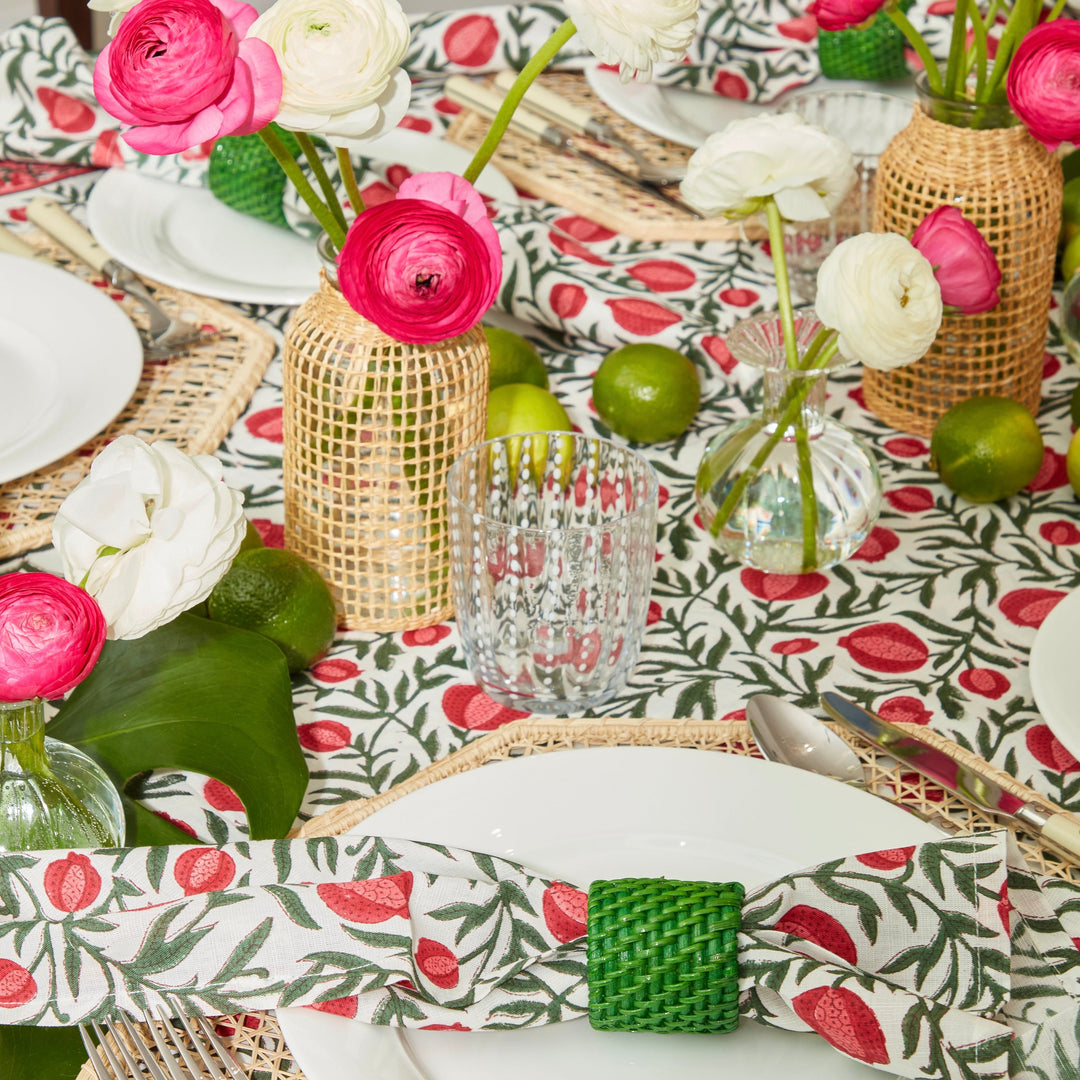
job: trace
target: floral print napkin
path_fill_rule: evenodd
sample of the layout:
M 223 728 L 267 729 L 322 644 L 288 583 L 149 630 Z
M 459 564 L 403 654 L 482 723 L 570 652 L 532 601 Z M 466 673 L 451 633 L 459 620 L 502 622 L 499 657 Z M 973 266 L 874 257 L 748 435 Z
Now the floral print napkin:
M 330 837 L 198 847 L 0 854 L 0 1020 L 11 1023 L 67 1026 L 122 1009 L 138 1015 L 163 1007 L 214 1014 L 306 1004 L 370 1023 L 466 1029 L 526 1027 L 578 1018 L 587 1014 L 587 893 L 499 858 L 430 844 L 377 837 Z M 1054 1075 L 1054 1054 L 1076 1055 L 1075 1031 L 1080 1014 L 1080 957 L 1072 934 L 1080 933 L 1080 888 L 1060 881 L 1041 880 L 1022 868 L 1005 831 L 853 856 L 792 873 L 746 897 L 739 940 L 740 1011 L 743 1017 L 786 1029 L 817 1032 L 841 1053 L 899 1076 L 957 1078 Z

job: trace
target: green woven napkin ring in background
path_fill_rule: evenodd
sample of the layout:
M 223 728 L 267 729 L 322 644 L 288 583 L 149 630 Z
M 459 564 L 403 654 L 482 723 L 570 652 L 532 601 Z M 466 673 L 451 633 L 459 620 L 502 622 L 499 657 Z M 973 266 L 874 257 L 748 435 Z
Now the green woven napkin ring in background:
M 217 139 L 210 153 L 207 181 L 210 191 L 222 202 L 237 211 L 273 224 L 288 227 L 282 204 L 286 183 L 285 174 L 258 134 L 240 136 L 225 136 Z M 270 124 L 296 157 L 300 154 L 300 146 L 292 133 Z
M 744 888 L 738 883 L 689 882 L 647 878 L 594 881 L 589 891 L 587 944 L 590 1024 L 598 1030 L 669 1032 L 731 1031 L 738 1023 L 738 974 L 737 939 Z
M 904 52 L 905 40 L 899 28 L 885 14 L 878 14 L 868 27 L 828 32 L 819 30 L 817 40 L 820 67 L 824 76 L 831 79 L 854 79 L 872 81 L 884 81 L 902 78 L 908 73 Z M 914 0 L 906 0 L 899 5 L 903 11 L 912 5 Z

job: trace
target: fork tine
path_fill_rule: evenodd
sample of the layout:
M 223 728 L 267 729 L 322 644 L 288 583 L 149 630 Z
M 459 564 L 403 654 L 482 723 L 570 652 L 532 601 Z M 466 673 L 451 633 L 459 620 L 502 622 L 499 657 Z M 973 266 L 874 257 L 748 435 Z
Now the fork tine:
M 193 1018 L 197 1027 L 218 1055 L 228 1074 L 233 1080 L 247 1080 L 246 1074 L 236 1061 L 232 1054 L 225 1046 L 215 1032 L 213 1023 L 205 1017 L 197 1016 Z M 181 1020 L 190 1031 L 187 1019 L 181 1014 Z M 202 1043 L 196 1039 L 196 1043 L 202 1053 Z
M 218 1067 L 207 1047 L 201 1028 L 197 1031 L 193 1026 L 191 1022 L 181 1009 L 177 1008 L 176 1015 L 210 1074 L 212 1080 L 225 1080 L 225 1076 Z M 222 1053 L 222 1064 L 229 1068 L 228 1063 Z
M 172 1048 L 179 1048 L 179 1044 L 175 1038 L 175 1033 L 167 1019 L 164 1025 L 169 1039 L 164 1039 L 157 1023 L 147 1013 L 145 1022 L 171 1080 L 187 1080 Z M 188 1060 L 188 1064 L 199 1070 L 191 1072 L 194 1080 L 204 1080 L 204 1075 L 194 1062 Z
M 160 1023 L 173 1046 L 183 1059 L 193 1080 L 205 1080 L 206 1075 L 199 1063 L 192 1056 L 188 1048 L 185 1044 L 182 1032 L 177 1031 L 168 1014 L 164 1009 L 158 1008 Z M 206 1057 L 197 1039 L 192 1037 L 192 1044 L 204 1061 L 209 1066 L 212 1079 L 217 1071 L 213 1066 L 212 1062 L 207 1062 Z M 159 1050 L 163 1049 L 159 1043 Z M 185 1023 L 184 1028 L 188 1030 Z
M 105 1034 L 96 1022 L 92 1022 L 92 1026 L 99 1043 L 99 1048 L 105 1056 L 112 1074 L 119 1080 L 124 1080 L 128 1075 L 127 1071 L 117 1058 L 105 1038 Z M 117 1037 L 113 1034 L 113 1039 L 119 1044 Z
M 143 1059 L 143 1063 L 153 1080 L 169 1080 L 153 1059 L 152 1052 L 145 1040 L 136 1030 L 125 1014 L 121 1012 L 119 1016 L 119 1024 L 124 1030 L 136 1050 Z M 106 1027 L 113 1035 L 121 1054 L 130 1070 L 132 1077 L 139 1078 L 141 1074 L 138 1066 L 123 1039 L 119 1037 L 115 1026 L 107 1020 Z
M 88 1030 L 84 1024 L 79 1024 L 79 1030 L 82 1041 L 98 1080 L 116 1080 L 106 1070 L 90 1037 Z

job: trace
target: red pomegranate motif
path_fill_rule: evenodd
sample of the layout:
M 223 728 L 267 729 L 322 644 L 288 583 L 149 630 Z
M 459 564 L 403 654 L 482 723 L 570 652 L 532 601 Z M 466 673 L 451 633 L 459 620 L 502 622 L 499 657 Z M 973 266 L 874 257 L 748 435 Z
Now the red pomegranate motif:
M 745 308 L 757 303 L 760 297 L 758 291 L 742 288 L 726 288 L 719 293 L 719 299 L 724 303 L 734 307 Z
M 885 492 L 885 498 L 896 511 L 903 513 L 919 513 L 927 511 L 933 508 L 935 504 L 933 493 L 927 488 L 912 485 L 894 489 Z
M 586 932 L 588 901 L 587 893 L 560 882 L 554 882 L 543 894 L 542 906 L 545 923 L 550 933 L 561 943 L 566 943 L 583 936 Z
M 34 997 L 37 991 L 36 983 L 29 971 L 13 961 L 6 959 L 0 959 L 0 1008 L 15 1008 L 28 1002 Z
M 313 666 L 311 670 L 312 675 L 321 682 L 337 683 L 358 677 L 361 669 L 353 662 L 342 658 L 332 658 L 320 661 Z
M 1049 543 L 1058 546 L 1068 546 L 1080 543 L 1080 530 L 1071 522 L 1064 520 L 1057 520 L 1049 522 L 1041 524 L 1039 531 L 1041 537 Z
M 1008 891 L 1008 885 L 1007 880 L 1002 882 L 999 892 L 999 899 L 997 905 L 997 911 L 1006 936 L 1011 936 L 1011 921 L 1010 914 L 1014 907 L 1011 903 Z
M 776 922 L 775 929 L 786 934 L 790 934 L 810 942 L 828 951 L 853 965 L 857 962 L 857 950 L 854 942 L 847 930 L 834 917 L 823 911 L 807 905 L 795 905 Z
M 904 866 L 910 861 L 915 850 L 914 845 L 900 848 L 884 849 L 865 853 L 855 856 L 858 862 L 871 868 L 882 871 L 894 870 Z
M 402 637 L 403 644 L 409 647 L 417 647 L 433 645 L 440 642 L 450 635 L 452 629 L 444 623 L 404 632 Z
M 1047 725 L 1041 724 L 1029 728 L 1026 732 L 1025 739 L 1029 751 L 1041 765 L 1058 772 L 1065 773 L 1080 770 L 1080 764 L 1072 753 L 1065 748 Z
M 776 29 L 782 35 L 791 39 L 806 42 L 814 41 L 817 35 L 817 27 L 816 18 L 812 15 L 799 16 L 777 24 Z
M 772 645 L 770 651 L 776 654 L 783 655 L 798 655 L 812 650 L 818 646 L 818 643 L 808 638 L 796 638 L 778 642 Z
M 469 1031 L 473 1029 L 465 1026 L 459 1022 L 448 1025 L 435 1023 L 437 1024 L 422 1025 L 420 1030 L 451 1031 Z
M 549 241 L 554 248 L 564 254 L 576 258 L 593 265 L 608 267 L 613 264 L 594 253 L 577 241 L 553 232 L 549 236 Z
M 1010 689 L 1010 683 L 1007 677 L 1000 672 L 989 668 L 973 668 L 961 672 L 958 677 L 959 683 L 965 690 L 993 700 L 1000 698 Z
M 457 986 L 460 974 L 458 960 L 446 945 L 428 938 L 421 938 L 418 943 L 415 955 L 416 963 L 420 970 L 434 985 L 443 989 L 450 989 Z
M 298 737 L 302 747 L 315 752 L 334 752 L 351 744 L 352 740 L 351 733 L 345 725 L 335 721 L 323 720 L 297 726 Z
M 456 685 L 448 688 L 443 694 L 442 707 L 447 718 L 454 726 L 468 730 L 493 730 L 514 720 L 525 718 L 531 714 L 498 704 L 476 685 Z
M 1039 588 L 1025 588 L 1009 592 L 1002 597 L 998 606 L 1009 621 L 1018 626 L 1035 628 L 1039 627 L 1052 610 L 1067 595 L 1064 591 Z
M 825 575 L 814 572 L 796 575 L 769 573 L 755 569 L 747 568 L 741 571 L 740 578 L 742 584 L 753 596 L 765 601 L 783 600 L 788 601 L 808 598 L 821 592 L 828 586 L 829 580 Z
M 884 719 L 894 723 L 928 724 L 933 717 L 933 713 L 927 709 L 921 700 L 912 696 L 901 695 L 888 699 L 877 706 L 875 711 Z
M 750 91 L 748 82 L 740 75 L 729 71 L 720 71 L 715 77 L 713 85 L 714 92 L 722 96 L 739 100 L 748 100 Z
M 272 522 L 268 519 L 255 518 L 251 520 L 266 547 L 284 548 L 284 525 Z
M 889 1058 L 881 1026 L 870 1007 L 854 992 L 844 987 L 819 987 L 797 995 L 792 1002 L 794 1010 L 801 1019 L 841 1052 L 869 1064 L 889 1064 Z
M 312 1003 L 306 1007 L 312 1010 L 339 1016 L 349 1019 L 355 1019 L 358 1009 L 358 998 L 354 995 L 322 1002 Z
M 46 869 L 43 882 L 46 894 L 55 908 L 70 913 L 89 907 L 97 897 L 101 888 L 101 877 L 87 856 L 79 853 L 69 853 L 67 857 L 50 863 Z
M 451 63 L 466 67 L 480 67 L 488 63 L 494 55 L 499 39 L 499 31 L 494 21 L 486 15 L 472 14 L 456 20 L 448 26 L 443 36 L 443 47 L 447 57 Z
M 106 168 L 123 165 L 124 159 L 120 147 L 119 132 L 115 130 L 108 130 L 100 133 L 91 152 L 91 162 L 94 166 Z
M 893 456 L 907 459 L 919 457 L 928 453 L 928 447 L 924 441 L 913 437 L 903 436 L 885 440 L 884 449 Z
M 54 128 L 69 133 L 76 133 L 89 130 L 95 123 L 95 112 L 87 103 L 68 94 L 49 87 L 38 87 L 37 97 L 48 113 L 50 123 Z
M 723 338 L 713 335 L 708 335 L 701 340 L 701 346 L 705 351 L 720 367 L 725 374 L 729 374 L 735 367 L 737 362 L 730 352 Z
M 561 319 L 568 319 L 577 316 L 585 306 L 587 298 L 584 290 L 580 285 L 561 283 L 554 285 L 551 291 L 549 302 L 554 314 Z
M 203 790 L 204 797 L 211 807 L 220 811 L 233 811 L 242 812 L 244 808 L 243 803 L 231 788 L 219 780 L 211 778 L 205 784 Z
M 839 639 L 838 644 L 847 650 L 856 663 L 871 670 L 890 673 L 904 673 L 917 670 L 927 662 L 929 654 L 926 644 L 901 624 L 887 622 L 857 629 L 845 637 Z
M 870 562 L 878 562 L 882 561 L 899 546 L 899 537 L 891 530 L 878 526 L 874 526 L 864 542 L 851 557 L 854 560 Z
M 1067 472 L 1065 455 L 1046 446 L 1040 467 L 1034 478 L 1027 486 L 1026 490 L 1033 492 L 1053 490 L 1067 486 L 1069 482 Z
M 249 433 L 255 437 L 279 444 L 283 442 L 283 425 L 282 408 L 278 406 L 261 410 L 246 418 L 244 422 Z
M 331 884 L 320 884 L 317 888 L 317 894 L 335 914 L 351 921 L 366 924 L 380 923 L 395 917 L 407 918 L 409 914 L 408 904 L 413 885 L 413 874 L 406 871 L 386 877 Z
M 216 848 L 202 847 L 187 850 L 178 857 L 173 869 L 174 878 L 188 896 L 224 889 L 231 883 L 235 874 L 235 864 L 230 855 Z
M 578 240 L 585 243 L 606 241 L 611 239 L 617 235 L 614 231 L 587 218 L 575 215 L 555 219 L 554 227 Z
M 610 309 L 615 322 L 623 329 L 637 336 L 653 336 L 681 321 L 681 316 L 670 309 L 651 301 L 640 299 L 609 299 L 604 302 Z
M 628 273 L 653 291 L 662 293 L 682 291 L 693 287 L 697 280 L 695 272 L 689 267 L 677 261 L 656 259 L 643 261 L 629 268 Z

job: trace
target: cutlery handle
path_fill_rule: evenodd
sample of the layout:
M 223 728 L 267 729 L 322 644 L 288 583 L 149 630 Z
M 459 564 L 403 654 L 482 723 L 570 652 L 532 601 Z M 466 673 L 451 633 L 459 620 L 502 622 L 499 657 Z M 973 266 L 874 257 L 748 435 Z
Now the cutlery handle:
M 1075 860 L 1080 859 L 1080 824 L 1064 813 L 1057 813 L 1049 816 L 1040 833 L 1041 838 L 1069 855 Z
M 500 93 L 483 86 L 464 76 L 452 76 L 444 84 L 444 93 L 449 99 L 488 118 L 494 117 L 502 105 L 503 97 Z M 552 132 L 551 127 L 544 118 L 525 109 L 517 109 L 509 124 L 511 131 L 530 137 L 536 141 L 550 142 Z
M 94 240 L 92 235 L 57 203 L 48 199 L 38 198 L 31 201 L 27 208 L 27 219 L 42 229 L 94 270 L 101 272 L 112 257 Z
M 588 110 L 576 105 L 559 94 L 535 82 L 527 90 L 524 96 L 523 103 L 529 110 L 540 115 L 551 124 L 570 130 L 577 134 L 588 134 L 593 119 Z M 504 70 L 495 75 L 495 85 L 505 95 L 513 85 L 517 77 L 517 72 L 510 70 Z
M 39 253 L 7 227 L 0 227 L 0 251 L 9 254 L 32 259 L 39 258 Z

